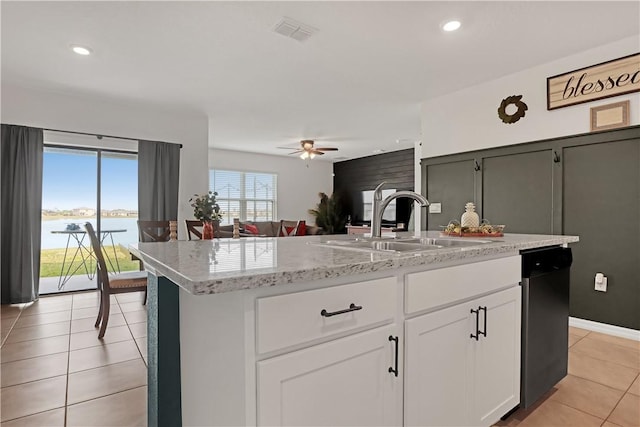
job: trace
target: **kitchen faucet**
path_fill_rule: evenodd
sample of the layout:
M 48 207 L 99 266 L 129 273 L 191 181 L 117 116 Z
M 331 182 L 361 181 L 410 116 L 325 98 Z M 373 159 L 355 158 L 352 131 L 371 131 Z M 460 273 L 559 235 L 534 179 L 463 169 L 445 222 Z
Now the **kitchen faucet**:
M 381 234 L 382 220 L 384 211 L 390 202 L 395 199 L 401 197 L 408 197 L 420 203 L 422 207 L 428 206 L 429 202 L 425 197 L 412 191 L 408 191 L 404 190 L 393 193 L 383 200 L 382 199 L 382 188 L 385 182 L 380 183 L 374 191 L 372 209 L 371 234 L 373 238 L 380 238 Z

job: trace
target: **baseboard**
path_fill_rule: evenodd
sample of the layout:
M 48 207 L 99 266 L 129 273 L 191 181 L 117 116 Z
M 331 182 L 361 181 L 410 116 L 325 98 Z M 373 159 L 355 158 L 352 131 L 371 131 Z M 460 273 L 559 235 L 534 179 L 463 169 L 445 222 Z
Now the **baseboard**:
M 592 331 L 606 334 L 620 337 L 637 341 L 640 341 L 640 331 L 633 329 L 616 326 L 579 318 L 569 317 L 569 326 L 580 328 Z

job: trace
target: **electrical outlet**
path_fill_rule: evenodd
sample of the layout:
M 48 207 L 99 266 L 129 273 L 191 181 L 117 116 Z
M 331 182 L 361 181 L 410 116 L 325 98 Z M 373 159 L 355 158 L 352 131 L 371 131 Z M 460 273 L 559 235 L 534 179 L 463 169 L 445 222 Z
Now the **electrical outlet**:
M 601 273 L 597 273 L 595 279 L 595 290 L 598 291 L 603 292 L 607 292 L 607 277 L 601 274 Z
M 431 203 L 429 206 L 429 213 L 433 214 L 437 213 L 441 213 L 441 203 Z

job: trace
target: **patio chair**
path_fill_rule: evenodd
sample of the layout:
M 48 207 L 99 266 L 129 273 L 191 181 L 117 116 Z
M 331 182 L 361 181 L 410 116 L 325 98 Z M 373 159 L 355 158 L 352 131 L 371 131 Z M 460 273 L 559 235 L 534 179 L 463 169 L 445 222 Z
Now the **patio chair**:
M 110 295 L 113 294 L 144 291 L 146 301 L 147 279 L 147 273 L 144 271 L 138 271 L 119 273 L 109 275 L 107 269 L 101 246 L 94 229 L 90 222 L 85 223 L 85 229 L 90 239 L 93 250 L 97 263 L 98 270 L 97 275 L 98 288 L 100 293 L 100 304 L 99 311 L 94 327 L 100 326 L 98 337 L 101 340 L 104 336 L 109 319 L 110 305 Z

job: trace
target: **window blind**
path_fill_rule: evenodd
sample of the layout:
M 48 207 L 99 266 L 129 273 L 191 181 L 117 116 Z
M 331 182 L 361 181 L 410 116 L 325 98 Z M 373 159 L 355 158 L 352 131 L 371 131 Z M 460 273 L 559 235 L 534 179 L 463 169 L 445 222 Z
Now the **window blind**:
M 277 174 L 211 169 L 210 174 L 210 190 L 218 193 L 217 199 L 223 213 L 222 224 L 231 224 L 234 218 L 238 218 L 242 221 L 269 221 L 275 218 L 276 212 Z

